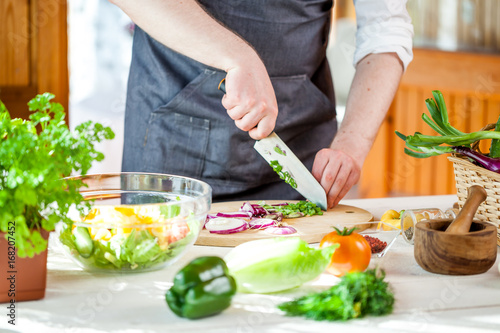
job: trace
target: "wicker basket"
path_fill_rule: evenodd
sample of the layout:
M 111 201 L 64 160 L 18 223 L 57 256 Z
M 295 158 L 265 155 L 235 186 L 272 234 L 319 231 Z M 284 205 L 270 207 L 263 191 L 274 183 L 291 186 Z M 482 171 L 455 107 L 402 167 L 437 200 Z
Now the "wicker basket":
M 480 185 L 487 191 L 487 198 L 479 207 L 475 216 L 479 220 L 491 222 L 499 228 L 497 238 L 498 245 L 500 246 L 500 174 L 475 165 L 465 157 L 459 154 L 452 154 L 448 159 L 453 162 L 459 208 L 462 208 L 467 197 L 467 188 L 473 185 Z M 491 129 L 494 124 L 491 124 L 482 129 L 485 130 Z M 477 142 L 472 148 L 478 150 Z

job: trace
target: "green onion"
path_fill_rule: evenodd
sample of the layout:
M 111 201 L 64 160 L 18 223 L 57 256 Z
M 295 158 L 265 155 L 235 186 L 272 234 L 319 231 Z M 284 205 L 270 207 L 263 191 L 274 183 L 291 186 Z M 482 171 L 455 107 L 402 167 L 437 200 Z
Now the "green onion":
M 408 136 L 407 139 L 410 144 L 417 145 L 435 145 L 446 144 L 454 146 L 471 144 L 478 140 L 487 139 L 500 139 L 500 132 L 484 131 L 477 131 L 479 132 L 468 133 L 470 134 L 458 135 L 436 136 L 425 135 L 417 133 L 413 136 Z
M 499 158 L 500 156 L 500 140 L 498 139 L 493 139 L 491 143 L 489 157 L 495 158 Z M 499 117 L 495 127 L 495 132 L 500 132 L 500 117 Z
M 412 135 L 407 136 L 397 131 L 395 132 L 397 136 L 405 142 L 406 146 L 404 150 L 407 155 L 417 158 L 425 158 L 453 152 L 464 154 L 489 170 L 496 172 L 500 169 L 495 166 L 499 161 L 494 160 L 500 156 L 500 117 L 498 120 L 494 131 L 478 131 L 470 133 L 464 133 L 455 128 L 450 124 L 446 106 L 443 95 L 440 91 L 436 90 L 432 92 L 434 99 L 428 99 L 425 101 L 430 117 L 426 113 L 422 114 L 422 120 L 440 135 L 437 136 L 427 135 L 417 132 Z M 475 152 L 469 152 L 472 143 L 486 139 L 492 139 L 489 157 Z M 483 158 L 492 158 L 493 160 L 485 164 Z

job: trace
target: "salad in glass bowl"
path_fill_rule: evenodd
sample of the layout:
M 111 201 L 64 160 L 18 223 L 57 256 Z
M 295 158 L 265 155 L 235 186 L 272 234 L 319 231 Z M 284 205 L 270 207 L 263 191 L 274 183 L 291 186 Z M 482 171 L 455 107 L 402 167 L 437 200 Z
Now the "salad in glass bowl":
M 179 176 L 156 174 L 126 173 L 91 175 L 81 177 L 87 187 L 81 190 L 82 195 L 92 202 L 91 210 L 83 216 L 75 212 L 72 218 L 73 224 L 60 224 L 57 229 L 57 237 L 66 254 L 84 269 L 102 271 L 136 272 L 162 268 L 178 259 L 186 249 L 194 244 L 202 228 L 211 204 L 211 190 L 209 185 L 197 180 Z

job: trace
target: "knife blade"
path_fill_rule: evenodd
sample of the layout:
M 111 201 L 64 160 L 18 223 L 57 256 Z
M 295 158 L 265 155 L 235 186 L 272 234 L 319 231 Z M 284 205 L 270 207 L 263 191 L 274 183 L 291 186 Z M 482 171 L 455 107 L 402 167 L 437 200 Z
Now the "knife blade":
M 266 138 L 256 141 L 253 148 L 261 155 L 280 176 L 284 180 L 307 199 L 318 206 L 323 210 L 327 211 L 327 200 L 325 191 L 322 187 L 310 172 L 291 150 L 279 137 L 274 131 Z
M 310 172 L 291 150 L 279 137 L 274 131 L 269 136 L 255 142 L 254 148 L 280 176 L 280 177 L 307 199 L 318 206 L 323 210 L 327 211 L 327 199 L 325 190 L 323 188 Z M 225 78 L 219 84 L 218 89 L 225 93 Z

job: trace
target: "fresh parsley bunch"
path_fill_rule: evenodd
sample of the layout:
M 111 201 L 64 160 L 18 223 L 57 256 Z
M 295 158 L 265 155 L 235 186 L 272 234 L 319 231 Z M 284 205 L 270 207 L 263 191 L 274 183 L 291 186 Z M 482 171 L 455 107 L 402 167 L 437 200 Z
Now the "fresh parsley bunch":
M 307 318 L 316 320 L 343 321 L 355 318 L 359 318 L 369 315 L 379 316 L 388 314 L 392 312 L 394 303 L 394 296 L 388 287 L 388 283 L 384 281 L 385 273 L 381 270 L 379 274 L 374 270 L 368 270 L 364 272 L 359 272 L 349 273 L 342 277 L 341 281 L 336 285 L 325 291 L 304 296 L 292 301 L 281 304 L 277 307 L 290 316 L 303 316 Z
M 95 150 L 94 144 L 105 139 L 111 139 L 115 136 L 110 128 L 90 121 L 83 123 L 71 132 L 65 121 L 65 113 L 63 107 L 58 103 L 51 102 L 55 95 L 49 93 L 45 93 L 37 96 L 28 103 L 29 110 L 33 112 L 28 120 L 12 119 L 4 104 L 0 100 L 0 230 L 6 233 L 5 237 L 10 239 L 14 238 L 19 257 L 30 257 L 47 249 L 47 242 L 40 234 L 41 229 L 53 231 L 56 223 L 61 221 L 72 223 L 67 216 L 70 206 L 75 206 L 82 214 L 89 206 L 78 191 L 83 184 L 81 180 L 64 179 L 73 173 L 86 174 L 93 162 L 102 160 L 105 155 Z

